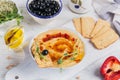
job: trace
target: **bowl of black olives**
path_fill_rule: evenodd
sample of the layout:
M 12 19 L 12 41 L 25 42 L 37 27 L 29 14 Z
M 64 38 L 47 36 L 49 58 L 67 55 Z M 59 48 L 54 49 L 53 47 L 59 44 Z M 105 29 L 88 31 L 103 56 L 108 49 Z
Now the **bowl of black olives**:
M 26 5 L 28 13 L 32 16 L 34 20 L 41 24 L 48 24 L 46 23 L 53 21 L 51 20 L 55 19 L 55 17 L 59 15 L 62 9 L 62 1 L 60 0 L 27 0 L 27 4 Z

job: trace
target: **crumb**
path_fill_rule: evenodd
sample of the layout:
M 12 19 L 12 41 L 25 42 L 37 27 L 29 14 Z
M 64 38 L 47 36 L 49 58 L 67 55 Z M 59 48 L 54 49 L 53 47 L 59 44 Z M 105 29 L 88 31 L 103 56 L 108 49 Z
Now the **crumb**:
M 13 59 L 11 56 L 7 56 L 6 59 L 10 60 Z
M 7 66 L 6 69 L 10 70 L 12 68 L 16 66 L 15 64 L 11 64 Z
M 80 80 L 80 77 L 78 76 L 77 75 L 76 80 Z

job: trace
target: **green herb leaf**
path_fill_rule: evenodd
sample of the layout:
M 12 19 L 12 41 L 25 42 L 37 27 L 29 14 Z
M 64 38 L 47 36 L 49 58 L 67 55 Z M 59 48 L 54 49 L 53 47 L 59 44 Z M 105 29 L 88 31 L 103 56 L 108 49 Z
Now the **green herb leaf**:
M 2 0 L 4 1 L 0 1 L 0 5 L 1 3 L 0 8 L 0 24 L 11 20 L 16 19 L 17 21 L 17 25 L 19 25 L 21 20 L 23 19 L 23 15 L 22 17 L 18 12 L 17 6 L 16 5 L 13 1 L 9 1 L 5 0 L 6 1 Z
M 65 53 L 64 56 L 68 56 L 68 53 Z
M 44 59 L 44 57 L 40 52 L 39 56 L 40 54 L 40 59 Z
M 25 17 L 19 15 L 16 17 L 17 25 L 20 25 L 21 20 Z
M 73 56 L 75 56 L 79 53 L 74 53 Z
M 73 57 L 69 59 L 74 60 L 76 59 Z
M 62 64 L 63 62 L 62 58 L 61 60 L 60 58 L 57 62 L 58 64 Z
M 44 57 L 40 52 L 40 50 L 37 44 L 38 43 L 34 43 L 36 44 L 36 53 L 38 53 L 40 57 L 40 59 L 44 59 Z
M 39 53 L 39 47 L 36 47 L 36 52 Z

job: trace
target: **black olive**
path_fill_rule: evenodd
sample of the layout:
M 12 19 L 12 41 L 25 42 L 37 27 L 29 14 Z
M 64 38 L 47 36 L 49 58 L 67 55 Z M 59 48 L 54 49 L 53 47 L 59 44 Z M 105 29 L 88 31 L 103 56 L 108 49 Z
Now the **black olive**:
M 51 16 L 55 14 L 59 11 L 60 7 L 59 3 L 57 1 L 53 0 L 35 0 L 31 1 L 31 3 L 29 5 L 29 7 L 32 13 L 37 15 L 40 16 Z
M 38 1 L 37 4 L 40 5 L 41 5 L 41 2 Z
M 42 55 L 47 55 L 48 53 L 48 49 L 47 51 L 46 49 L 42 51 Z
M 41 6 L 45 6 L 45 3 L 41 3 Z
M 29 7 L 32 12 L 33 10 L 33 5 L 31 4 L 29 4 Z
M 42 6 L 39 6 L 40 11 L 42 8 L 43 10 Z
M 47 3 L 46 6 L 49 7 L 50 5 L 51 4 Z
M 50 8 L 54 8 L 54 5 L 50 5 L 49 4 Z
M 52 1 L 52 4 L 56 4 L 56 1 Z
M 50 0 L 45 0 L 45 3 L 49 3 Z
M 51 13 L 48 13 L 45 15 L 50 16 L 51 16 Z
M 33 6 L 33 9 L 38 9 L 38 7 L 35 3 Z
M 44 12 L 43 11 L 42 16 L 46 16 L 46 13 Z
M 48 16 L 51 16 L 53 14 L 49 13 L 48 12 Z
M 38 2 L 43 2 L 45 0 L 35 0 Z
M 41 15 L 41 12 L 37 12 L 38 15 Z
M 32 0 L 30 4 L 34 5 L 35 2 L 33 1 Z
M 34 0 L 32 1 L 37 2 L 39 0 Z
M 46 9 L 46 5 L 43 5 L 42 8 L 43 9 L 45 10 Z
M 51 9 L 50 8 L 46 8 L 48 9 L 45 9 L 46 14 L 47 13 L 51 13 Z
M 37 11 L 33 11 L 34 14 L 38 14 L 40 12 Z
M 54 11 L 52 12 L 55 14 L 58 12 Z

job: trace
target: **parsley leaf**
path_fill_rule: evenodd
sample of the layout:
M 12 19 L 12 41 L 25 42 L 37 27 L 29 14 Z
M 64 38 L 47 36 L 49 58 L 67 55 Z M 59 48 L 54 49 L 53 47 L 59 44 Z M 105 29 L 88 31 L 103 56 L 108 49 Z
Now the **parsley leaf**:
M 44 57 L 40 52 L 40 50 L 37 44 L 38 43 L 34 43 L 36 44 L 36 53 L 38 53 L 40 57 L 40 59 L 44 59 Z
M 73 57 L 69 59 L 74 60 L 76 59 Z
M 39 53 L 39 47 L 37 45 L 36 50 L 36 52 Z
M 40 55 L 40 59 L 44 59 L 44 57 L 41 53 Z
M 57 62 L 58 64 L 62 64 L 63 62 L 62 58 L 61 60 L 60 58 Z
M 68 53 L 65 53 L 64 56 L 68 56 Z
M 74 53 L 73 56 L 75 56 L 79 53 Z

